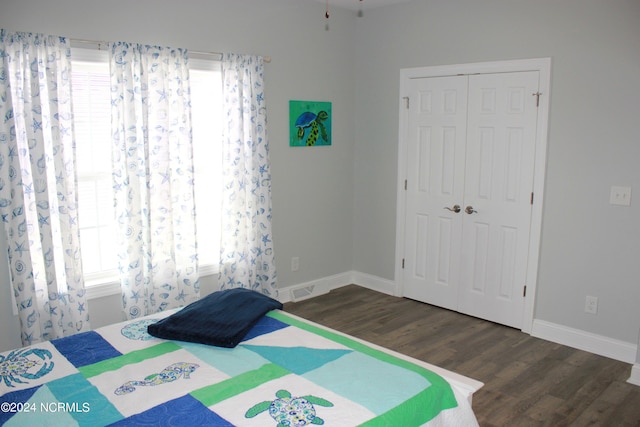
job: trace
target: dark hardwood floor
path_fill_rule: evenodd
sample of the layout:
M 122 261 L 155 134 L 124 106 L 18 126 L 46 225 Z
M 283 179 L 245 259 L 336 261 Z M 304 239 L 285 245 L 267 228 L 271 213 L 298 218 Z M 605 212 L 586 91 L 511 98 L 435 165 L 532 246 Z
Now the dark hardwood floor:
M 504 426 L 640 426 L 640 387 L 627 383 L 631 369 L 631 365 L 536 338 L 517 330 L 408 299 L 395 297 L 373 291 L 354 285 L 350 285 L 332 291 L 327 294 L 296 303 L 286 303 L 284 310 L 351 335 L 478 380 L 486 384 L 473 396 L 473 407 L 481 427 Z

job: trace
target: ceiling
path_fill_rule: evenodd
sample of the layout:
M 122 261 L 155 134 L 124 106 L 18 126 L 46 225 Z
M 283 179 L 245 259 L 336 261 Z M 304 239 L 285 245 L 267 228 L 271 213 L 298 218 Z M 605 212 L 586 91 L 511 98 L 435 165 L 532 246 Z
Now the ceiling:
M 378 7 L 391 5 L 399 3 L 405 3 L 414 0 L 328 0 L 330 9 L 332 7 L 339 7 L 354 10 L 356 11 L 372 9 Z M 325 4 L 327 0 L 314 0 Z

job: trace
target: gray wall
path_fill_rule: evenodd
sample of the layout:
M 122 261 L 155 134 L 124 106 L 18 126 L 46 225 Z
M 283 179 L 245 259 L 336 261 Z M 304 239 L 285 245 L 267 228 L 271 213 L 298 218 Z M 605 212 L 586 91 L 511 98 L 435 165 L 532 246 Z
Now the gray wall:
M 329 30 L 325 27 L 324 3 L 298 0 L 111 0 L 107 2 L 99 0 L 0 0 L 0 27 L 10 30 L 40 32 L 76 38 L 113 41 L 119 40 L 168 45 L 202 51 L 246 53 L 269 55 L 272 59 L 265 72 L 272 178 L 274 241 L 279 288 L 352 270 L 354 98 L 354 12 L 336 9 L 332 10 Z M 332 147 L 290 148 L 288 130 L 288 101 L 293 100 L 332 101 L 333 121 Z M 93 327 L 121 320 L 119 298 L 115 296 L 88 301 Z M 9 294 L 8 286 L 3 286 L 0 292 L 2 302 L 0 324 L 0 351 L 20 346 L 15 320 L 4 308 Z M 6 250 L 0 256 L 0 283 L 8 283 L 8 275 L 3 268 Z M 217 286 L 215 278 L 205 277 L 202 290 L 209 292 Z M 300 257 L 300 270 L 294 273 L 290 271 L 290 260 L 294 255 Z
M 356 102 L 354 270 L 393 279 L 396 195 L 399 69 L 411 67 L 552 56 L 552 86 L 546 187 L 544 204 L 543 227 L 535 318 L 635 344 L 640 325 L 640 92 L 640 0 L 416 0 L 411 3 L 372 10 L 356 23 Z M 611 185 L 633 186 L 632 207 L 610 206 L 609 193 Z M 585 295 L 599 297 L 599 311 L 596 316 L 584 313 Z
M 640 170 L 637 166 L 640 153 L 640 83 L 640 1 L 629 0 L 425 0 L 367 11 L 362 19 L 352 12 L 333 7 L 328 32 L 325 27 L 323 2 L 307 0 L 135 0 L 97 1 L 0 0 L 0 28 L 44 32 L 79 38 L 137 41 L 186 47 L 191 49 L 267 54 L 273 58 L 266 71 L 273 180 L 274 233 L 280 288 L 352 270 L 390 280 L 394 279 L 399 69 L 410 67 L 538 57 L 553 57 L 547 180 L 536 313 L 538 319 L 635 344 L 640 324 L 640 229 L 639 214 Z M 287 111 L 289 99 L 314 99 L 334 102 L 334 144 L 331 148 L 295 149 L 288 148 Z M 631 185 L 636 193 L 629 208 L 608 205 L 611 185 Z M 117 297 L 89 305 L 95 319 L 107 323 L 117 310 Z M 583 313 L 585 295 L 600 297 L 598 316 Z M 0 350 L 14 331 L 2 317 L 0 325 Z M 300 256 L 300 272 L 289 272 L 290 257 Z

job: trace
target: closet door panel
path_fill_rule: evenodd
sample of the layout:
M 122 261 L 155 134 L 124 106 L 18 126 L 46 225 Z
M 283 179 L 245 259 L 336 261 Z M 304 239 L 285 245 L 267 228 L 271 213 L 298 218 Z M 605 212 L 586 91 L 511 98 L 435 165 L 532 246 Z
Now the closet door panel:
M 455 212 L 454 206 L 462 203 L 464 187 L 464 174 L 467 104 L 467 76 L 455 76 L 418 79 L 412 80 L 410 86 L 409 127 L 407 131 L 408 138 L 405 237 L 404 296 L 452 309 L 457 309 L 461 236 L 461 211 Z
M 530 228 L 537 117 L 536 99 L 532 94 L 537 92 L 539 72 L 520 72 L 470 76 L 464 199 L 464 207 L 471 207 L 463 216 L 459 293 L 459 311 L 511 326 L 520 327 L 524 305 L 523 288 L 525 284 Z M 480 227 L 484 230 L 481 240 L 477 231 Z

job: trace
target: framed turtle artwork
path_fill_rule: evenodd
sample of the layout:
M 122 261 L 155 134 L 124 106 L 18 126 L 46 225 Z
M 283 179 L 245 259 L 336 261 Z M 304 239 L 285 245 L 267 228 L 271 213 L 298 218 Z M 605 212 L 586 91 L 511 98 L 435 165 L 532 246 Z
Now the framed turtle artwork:
M 291 100 L 289 103 L 290 127 L 290 147 L 309 146 L 331 146 L 332 109 L 331 102 L 305 101 Z

